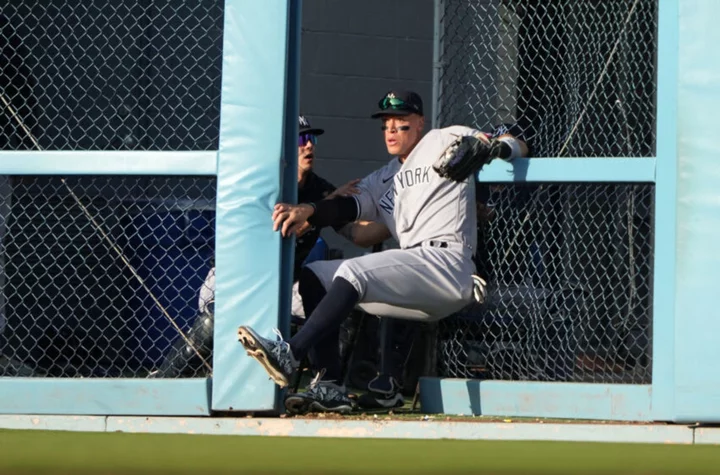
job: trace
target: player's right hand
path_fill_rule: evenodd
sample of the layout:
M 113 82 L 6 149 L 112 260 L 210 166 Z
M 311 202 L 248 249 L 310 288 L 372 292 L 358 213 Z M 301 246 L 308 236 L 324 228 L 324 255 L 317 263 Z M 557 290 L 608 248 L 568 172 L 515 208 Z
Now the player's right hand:
M 294 205 L 282 203 L 275 205 L 272 217 L 274 224 L 274 231 L 280 230 L 283 237 L 287 237 L 301 229 L 315 210 L 312 206 L 305 204 Z
M 300 237 L 303 235 L 312 228 L 312 225 L 308 222 L 306 221 L 296 232 L 296 237 Z

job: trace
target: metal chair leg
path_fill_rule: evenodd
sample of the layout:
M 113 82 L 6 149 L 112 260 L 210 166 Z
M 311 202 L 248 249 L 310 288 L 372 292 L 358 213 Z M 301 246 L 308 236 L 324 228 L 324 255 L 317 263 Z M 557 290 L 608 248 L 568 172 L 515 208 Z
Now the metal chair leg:
M 362 331 L 365 320 L 366 314 L 362 311 L 358 324 L 355 326 L 350 345 L 346 350 L 342 358 L 341 369 L 341 381 L 346 385 L 349 375 L 349 371 L 350 365 L 353 359 L 354 353 Z

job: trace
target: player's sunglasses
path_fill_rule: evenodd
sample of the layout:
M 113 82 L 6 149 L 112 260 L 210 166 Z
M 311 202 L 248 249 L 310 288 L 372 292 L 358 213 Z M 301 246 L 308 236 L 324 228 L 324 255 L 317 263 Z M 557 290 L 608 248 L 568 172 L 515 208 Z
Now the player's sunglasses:
M 298 145 L 300 147 L 304 146 L 309 142 L 310 142 L 314 145 L 318 144 L 317 143 L 317 136 L 309 133 L 299 134 Z
M 396 110 L 407 110 L 409 109 L 418 112 L 418 109 L 416 105 L 408 103 L 398 98 L 394 97 L 386 97 L 379 101 L 379 106 L 381 110 L 393 109 Z
M 395 129 L 399 131 L 408 131 L 410 130 L 410 126 L 404 125 L 402 126 L 392 127 Z M 385 131 L 391 128 L 386 125 L 382 125 L 381 128 L 382 131 Z

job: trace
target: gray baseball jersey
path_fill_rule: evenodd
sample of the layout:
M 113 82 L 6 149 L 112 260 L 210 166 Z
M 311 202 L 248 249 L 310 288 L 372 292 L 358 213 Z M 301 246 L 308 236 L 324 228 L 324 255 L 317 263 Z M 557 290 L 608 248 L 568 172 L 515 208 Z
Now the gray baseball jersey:
M 433 163 L 458 135 L 476 135 L 476 130 L 461 125 L 429 131 L 421 140 L 403 163 L 395 158 L 382 168 L 363 179 L 358 185 L 360 193 L 355 196 L 359 209 L 359 219 L 384 222 L 400 245 L 400 249 L 388 250 L 342 261 L 316 261 L 308 266 L 327 289 L 335 277 L 341 277 L 349 281 L 356 289 L 360 297 L 359 306 L 370 313 L 388 317 L 433 320 L 445 317 L 467 305 L 472 297 L 472 275 L 475 271 L 472 256 L 477 234 L 474 180 L 470 178 L 461 184 L 439 177 L 432 168 Z
M 360 210 L 359 220 L 380 221 L 386 224 L 402 249 L 411 248 L 432 240 L 460 243 L 471 249 L 475 246 L 477 239 L 475 188 L 472 177 L 460 184 L 440 177 L 432 170 L 432 165 L 444 150 L 459 136 L 479 134 L 477 130 L 462 126 L 454 126 L 442 129 L 434 129 L 426 134 L 403 163 L 396 159 L 391 160 L 386 166 L 369 175 L 359 183 L 360 194 L 355 196 Z

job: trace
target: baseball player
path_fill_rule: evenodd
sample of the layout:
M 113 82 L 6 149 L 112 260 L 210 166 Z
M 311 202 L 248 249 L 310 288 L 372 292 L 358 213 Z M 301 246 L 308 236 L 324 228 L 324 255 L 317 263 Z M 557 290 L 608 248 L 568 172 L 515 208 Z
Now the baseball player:
M 342 322 L 356 305 L 370 314 L 398 318 L 432 321 L 447 317 L 467 305 L 472 297 L 475 266 L 472 258 L 477 235 L 474 173 L 494 158 L 513 159 L 527 154 L 527 148 L 522 140 L 500 132 L 489 135 L 469 127 L 457 126 L 432 130 L 423 136 L 424 122 L 422 99 L 416 93 L 408 91 L 390 91 L 379 102 L 380 110 L 371 116 L 381 119 L 387 151 L 395 157 L 386 165 L 363 179 L 357 186 L 359 193 L 352 196 L 295 205 L 278 203 L 273 210 L 274 228 L 287 237 L 309 222 L 317 227 L 361 220 L 383 222 L 401 247 L 351 259 L 317 262 L 302 270 L 300 290 L 307 309 L 314 307 L 306 323 L 289 341 L 265 338 L 246 325 L 239 328 L 238 337 L 250 356 L 256 359 L 280 387 L 287 386 L 302 359 L 310 350 L 337 351 L 337 332 Z M 319 372 L 306 393 L 288 395 L 284 403 L 291 413 L 319 411 L 351 412 L 352 404 L 344 386 L 335 383 L 339 377 L 338 365 L 325 356 L 328 366 Z
M 210 270 L 199 292 L 198 303 L 199 313 L 187 335 L 192 345 L 179 337 L 158 370 L 151 372 L 149 377 L 177 377 L 181 375 L 195 375 L 203 366 L 197 352 L 208 361 L 211 355 L 214 324 L 215 270 L 214 265 Z M 341 196 L 346 197 L 358 191 L 355 186 L 359 180 L 353 180 L 338 188 L 318 175 L 313 171 L 317 138 L 324 133 L 323 129 L 312 127 L 308 119 L 301 115 L 299 119 L 298 160 L 298 202 L 311 202 Z M 298 278 L 303 264 L 318 240 L 321 228 L 307 224 L 298 231 L 295 250 L 293 297 L 293 312 L 303 315 L 302 303 L 298 291 Z M 372 223 L 362 223 L 355 226 L 366 230 L 358 234 L 356 244 L 374 240 L 375 230 L 380 227 Z

